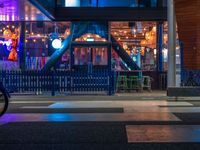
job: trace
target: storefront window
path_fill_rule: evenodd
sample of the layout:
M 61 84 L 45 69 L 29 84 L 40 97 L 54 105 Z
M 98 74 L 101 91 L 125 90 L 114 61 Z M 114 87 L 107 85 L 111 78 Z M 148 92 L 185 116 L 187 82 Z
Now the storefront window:
M 19 42 L 20 32 L 20 26 L 18 23 L 14 22 L 0 22 L 0 68 L 4 70 L 6 69 L 8 70 L 12 70 L 19 69 L 19 60 L 20 46 Z
M 87 65 L 89 60 L 89 55 L 88 48 L 75 48 L 74 51 L 74 65 Z
M 107 52 L 107 48 L 93 48 L 93 65 L 107 65 L 108 61 Z
M 111 25 L 111 33 L 112 35 L 118 42 L 123 48 L 123 49 L 132 59 L 137 65 L 137 66 L 143 70 L 151 71 L 155 71 L 156 69 L 156 22 L 112 22 Z M 127 66 L 121 58 L 117 54 L 115 49 L 113 49 L 113 62 L 116 66 L 117 70 L 124 70 L 124 68 L 131 69 L 127 67 Z

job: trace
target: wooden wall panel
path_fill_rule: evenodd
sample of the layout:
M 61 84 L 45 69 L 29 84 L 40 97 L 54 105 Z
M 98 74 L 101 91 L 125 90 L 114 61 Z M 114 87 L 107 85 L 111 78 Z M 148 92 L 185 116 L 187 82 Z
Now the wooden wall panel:
M 178 28 L 178 32 L 180 40 L 184 43 L 184 62 L 185 68 L 190 69 L 200 69 L 200 0 L 175 0 L 175 7 L 177 24 Z

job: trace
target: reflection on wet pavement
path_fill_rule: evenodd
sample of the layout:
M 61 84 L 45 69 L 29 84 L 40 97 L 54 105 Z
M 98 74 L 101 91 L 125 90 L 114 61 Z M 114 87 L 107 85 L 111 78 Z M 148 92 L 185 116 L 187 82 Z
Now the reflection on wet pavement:
M 129 143 L 140 142 L 200 142 L 200 126 L 198 125 L 136 125 L 138 126 L 133 125 L 129 125 L 125 127 L 127 131 L 128 141 Z
M 28 114 L 5 114 L 1 119 L 0 117 L 0 122 L 25 122 L 30 121 L 28 122 L 37 121 L 65 121 L 69 122 L 78 121 L 182 121 L 175 116 L 175 115 L 168 113 L 148 113 L 150 114 L 142 113 L 113 113 L 105 114 L 97 113 L 73 114 L 60 113 L 46 114 L 41 114 L 37 113 L 37 114 L 30 113 Z

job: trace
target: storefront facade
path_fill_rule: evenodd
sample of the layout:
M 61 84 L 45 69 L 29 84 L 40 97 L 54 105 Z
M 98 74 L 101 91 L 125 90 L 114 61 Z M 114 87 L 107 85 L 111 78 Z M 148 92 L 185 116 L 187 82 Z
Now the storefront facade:
M 38 71 L 43 70 L 57 70 L 70 71 L 82 68 L 86 68 L 87 72 L 95 71 L 96 68 L 104 68 L 111 71 L 112 70 L 119 72 L 133 72 L 140 69 L 146 75 L 151 76 L 155 80 L 159 79 L 159 75 L 167 72 L 167 37 L 168 27 L 166 21 L 166 1 L 149 0 L 139 1 L 135 0 L 127 1 L 106 1 L 100 0 L 80 1 L 63 1 L 61 0 L 48 6 L 41 1 L 31 0 L 23 5 L 32 7 L 40 11 L 40 15 L 25 15 L 23 19 L 20 15 L 15 17 L 4 14 L 0 15 L 1 22 L 0 31 L 1 42 L 0 46 L 1 50 L 1 70 L 34 70 Z M 17 45 L 16 50 L 12 53 L 12 35 L 17 35 Z M 167 86 L 157 82 L 153 87 L 159 89 Z M 103 13 L 103 9 L 110 13 L 106 15 Z M 180 54 L 177 52 L 177 60 L 180 59 Z M 177 49 L 180 49 L 179 44 L 177 39 Z M 180 66 L 180 61 L 178 60 L 176 64 Z M 90 13 L 96 11 L 95 16 Z M 122 13 L 115 14 L 117 11 Z M 155 12 L 163 12 L 158 14 Z M 165 76 L 163 80 L 167 80 Z M 23 3 L 19 0 L 18 3 Z M 63 42 L 65 47 L 63 48 Z

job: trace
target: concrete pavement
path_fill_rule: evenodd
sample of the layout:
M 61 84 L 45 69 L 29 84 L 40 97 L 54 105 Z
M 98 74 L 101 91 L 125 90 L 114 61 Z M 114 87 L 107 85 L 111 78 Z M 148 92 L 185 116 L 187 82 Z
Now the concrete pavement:
M 47 96 L 12 96 L 7 114 L 0 118 L 0 149 L 6 150 L 9 149 L 45 149 L 60 149 L 86 149 L 90 150 L 95 149 L 115 149 L 119 150 L 140 149 L 155 149 L 199 149 L 200 133 L 200 101 L 169 101 L 160 97 L 165 93 L 161 93 L 157 94 L 158 99 L 154 100 L 151 99 L 157 97 L 151 93 L 147 96 L 150 99 L 145 99 L 145 97 L 139 96 L 134 97 L 130 94 L 123 93 L 123 94 L 112 96 L 58 96 L 53 97 Z

